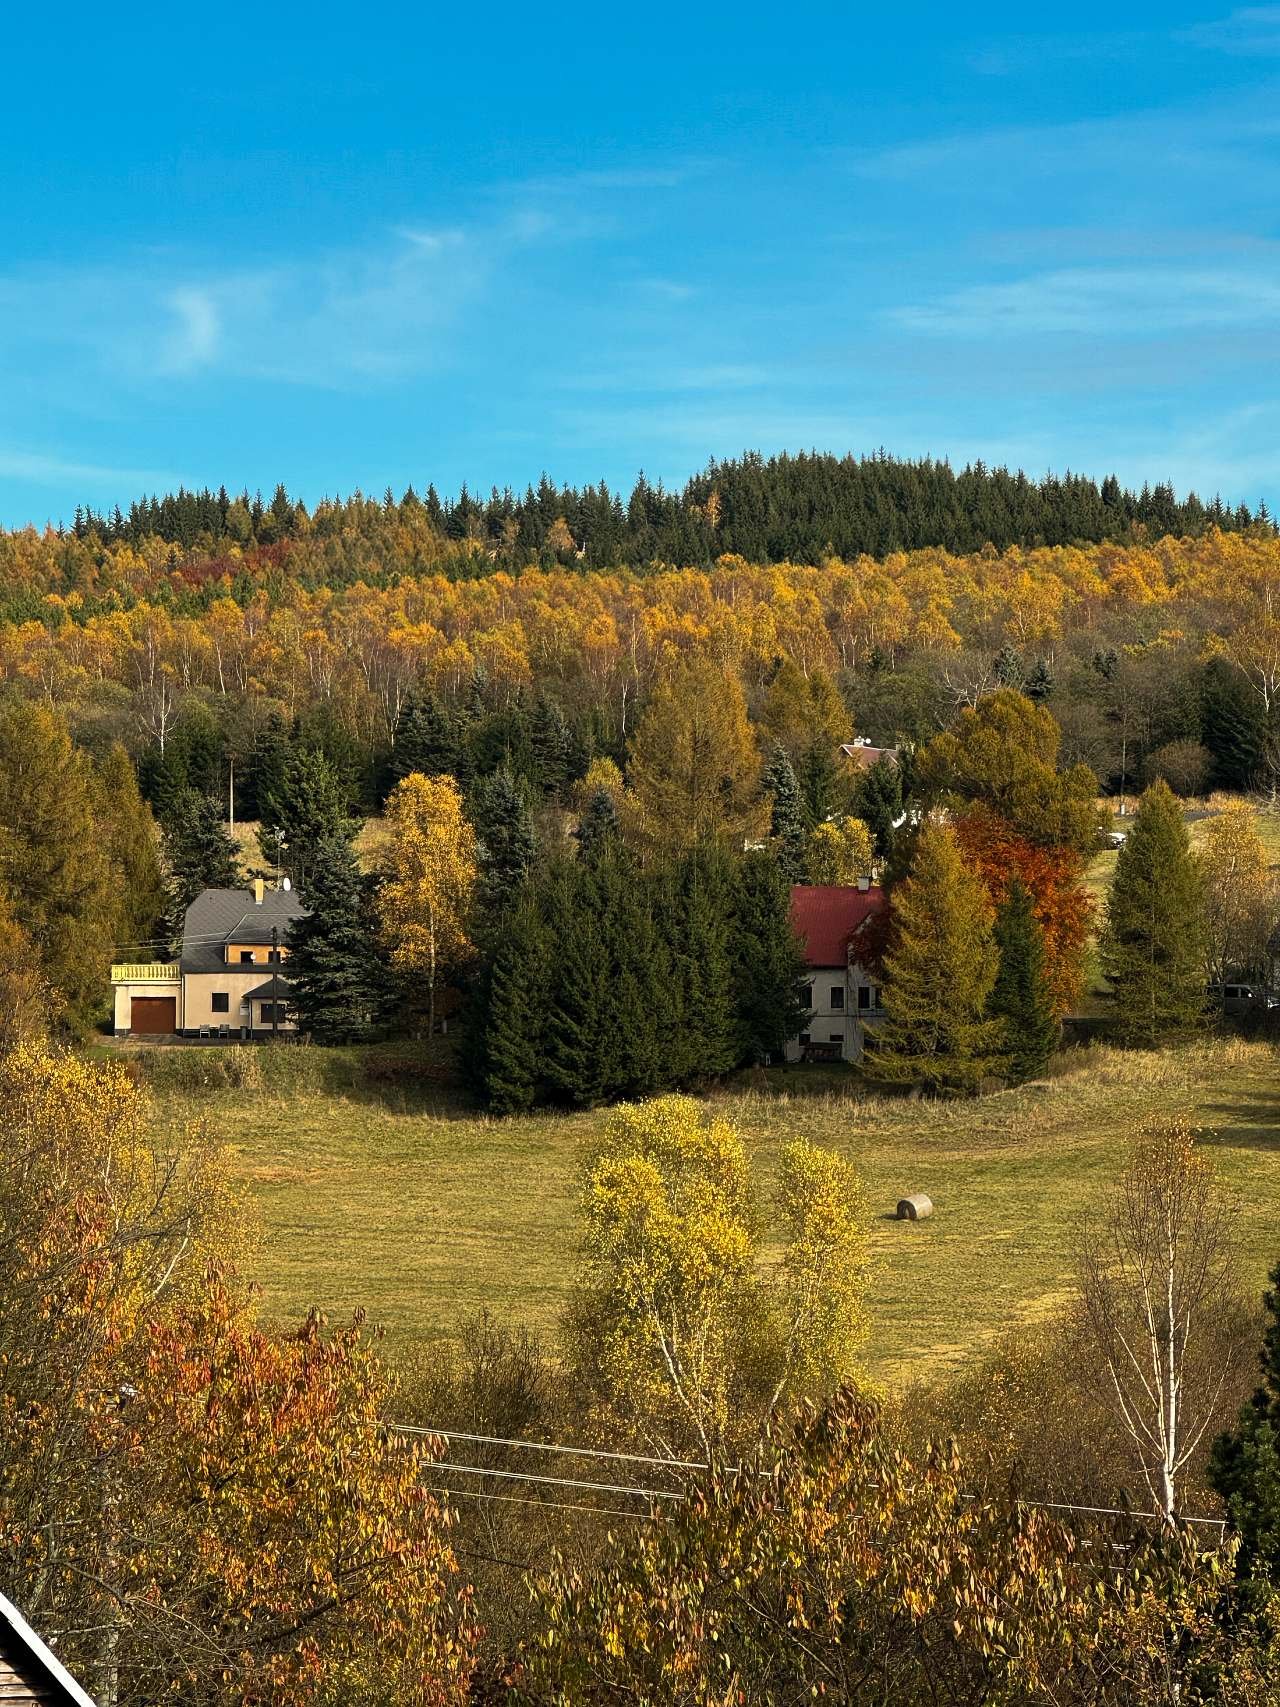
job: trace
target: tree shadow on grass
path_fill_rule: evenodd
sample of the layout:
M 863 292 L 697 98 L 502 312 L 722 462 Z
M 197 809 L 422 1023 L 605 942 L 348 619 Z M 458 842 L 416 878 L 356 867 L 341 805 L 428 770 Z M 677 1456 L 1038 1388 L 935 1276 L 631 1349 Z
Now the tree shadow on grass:
M 1280 1088 L 1244 1091 L 1232 1100 L 1207 1105 L 1202 1111 L 1202 1117 L 1223 1121 L 1222 1125 L 1205 1137 L 1205 1142 L 1218 1147 L 1280 1152 Z

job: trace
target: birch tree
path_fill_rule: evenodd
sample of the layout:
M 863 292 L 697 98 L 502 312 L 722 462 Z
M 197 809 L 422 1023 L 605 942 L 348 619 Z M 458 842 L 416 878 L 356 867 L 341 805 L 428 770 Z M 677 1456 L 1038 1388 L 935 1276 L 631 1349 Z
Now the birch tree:
M 1132 1445 L 1134 1459 L 1157 1510 L 1171 1527 L 1178 1515 L 1180 1478 L 1210 1429 L 1221 1421 L 1220 1404 L 1232 1367 L 1232 1337 L 1216 1330 L 1237 1296 L 1232 1206 L 1186 1124 L 1176 1123 L 1143 1134 L 1135 1144 L 1128 1167 L 1109 1205 L 1083 1223 L 1077 1257 L 1078 1284 L 1086 1326 L 1106 1369 L 1109 1400 Z
M 429 1036 L 434 1034 L 437 992 L 445 970 L 468 954 L 467 917 L 477 873 L 475 831 L 464 815 L 461 796 L 453 777 L 427 777 L 413 772 L 399 783 L 387 801 L 385 863 L 387 875 L 379 900 L 383 932 L 396 969 L 422 975 L 428 987 Z

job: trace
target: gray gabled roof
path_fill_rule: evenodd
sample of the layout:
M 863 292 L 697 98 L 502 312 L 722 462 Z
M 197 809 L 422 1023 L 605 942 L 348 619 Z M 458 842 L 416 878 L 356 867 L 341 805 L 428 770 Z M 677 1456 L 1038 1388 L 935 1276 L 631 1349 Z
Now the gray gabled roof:
M 269 977 L 264 983 L 247 992 L 241 999 L 245 1001 L 289 1001 L 292 996 L 292 987 L 287 977 L 282 974 L 278 978 L 278 995 L 277 991 L 277 981 Z
M 0 1652 L 23 1681 L 40 1689 L 38 1699 L 55 1707 L 96 1707 L 91 1698 L 75 1680 L 7 1598 L 0 1594 Z
M 252 889 L 206 889 L 186 909 L 180 969 L 185 973 L 226 971 L 224 952 L 228 940 L 255 944 L 270 944 L 273 926 L 284 941 L 289 924 L 307 913 L 295 891 L 267 890 L 261 904 L 256 903 Z

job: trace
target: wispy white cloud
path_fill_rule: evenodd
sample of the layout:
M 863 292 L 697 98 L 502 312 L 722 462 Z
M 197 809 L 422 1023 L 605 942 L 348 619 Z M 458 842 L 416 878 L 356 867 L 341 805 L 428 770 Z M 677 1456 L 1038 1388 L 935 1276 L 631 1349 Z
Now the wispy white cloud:
M 110 467 L 55 455 L 9 448 L 0 445 L 0 477 L 57 487 L 73 481 L 83 487 L 106 487 L 114 490 L 165 489 L 181 484 L 180 477 L 167 470 Z
M 1214 49 L 1233 55 L 1267 58 L 1280 57 L 1280 5 L 1236 8 L 1223 18 L 1198 24 L 1180 33 L 1181 37 L 1199 47 Z
M 483 294 L 496 268 L 544 236 L 548 224 L 536 210 L 521 209 L 487 226 L 468 231 L 404 227 L 366 245 L 225 268 L 197 265 L 171 253 L 146 252 L 115 264 L 0 273 L 0 371 L 19 371 L 35 354 L 44 365 L 69 359 L 128 387 L 196 377 L 259 380 L 333 388 L 391 382 L 432 370 L 450 356 L 453 330 L 465 309 Z
M 1004 282 L 974 284 L 944 294 L 930 302 L 896 306 L 886 311 L 886 318 L 907 332 L 980 339 L 1063 334 L 1096 337 L 1146 337 L 1193 329 L 1216 330 L 1280 325 L 1280 278 L 1272 271 L 1162 267 L 1062 268 Z

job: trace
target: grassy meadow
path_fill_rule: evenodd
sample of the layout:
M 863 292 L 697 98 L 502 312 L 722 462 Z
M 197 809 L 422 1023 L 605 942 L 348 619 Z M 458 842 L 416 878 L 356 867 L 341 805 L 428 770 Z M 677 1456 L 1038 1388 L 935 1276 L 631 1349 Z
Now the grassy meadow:
M 779 1142 L 800 1134 L 849 1154 L 866 1182 L 871 1253 L 869 1366 L 890 1385 L 950 1368 L 1010 1326 L 1033 1327 L 1068 1291 L 1073 1224 L 1082 1210 L 1104 1198 L 1139 1121 L 1186 1112 L 1201 1129 L 1240 1205 L 1239 1230 L 1252 1283 L 1280 1253 L 1280 1051 L 1270 1044 L 1212 1038 L 1152 1057 L 1097 1046 L 1064 1054 L 1054 1077 L 1038 1085 L 973 1101 L 940 1104 L 864 1095 L 853 1073 L 820 1069 L 762 1074 L 713 1098 L 716 1109 L 739 1125 L 759 1166 L 765 1200 Z M 263 1224 L 257 1268 L 269 1317 L 295 1319 L 314 1301 L 336 1318 L 362 1306 L 387 1330 L 389 1348 L 452 1333 L 467 1315 L 485 1305 L 504 1318 L 553 1332 L 575 1269 L 575 1157 L 605 1112 L 492 1120 L 460 1107 L 446 1089 L 224 1089 L 162 1093 L 159 1111 L 173 1125 L 206 1118 L 222 1136 Z M 927 1191 L 937 1205 L 933 1219 L 912 1225 L 889 1218 L 900 1194 Z
M 972 1101 L 936 1104 L 868 1094 L 853 1070 L 809 1068 L 750 1075 L 714 1096 L 714 1106 L 741 1128 L 758 1166 L 765 1214 L 779 1144 L 800 1134 L 852 1157 L 866 1185 L 871 1253 L 869 1365 L 891 1385 L 952 1368 L 1009 1327 L 1033 1325 L 1068 1294 L 1074 1222 L 1087 1207 L 1102 1200 L 1123 1164 L 1127 1142 L 1141 1120 L 1185 1114 L 1200 1127 L 1240 1205 L 1239 1230 L 1252 1282 L 1280 1256 L 1280 1050 L 1269 1044 L 1208 1037 L 1160 1055 L 1128 1054 L 1102 1046 L 1066 1051 L 1045 1083 Z M 575 1174 L 579 1149 L 608 1113 L 550 1114 L 495 1121 L 468 1107 L 447 1085 L 373 1083 L 355 1053 L 289 1049 L 265 1073 L 245 1051 L 246 1086 L 196 1085 L 225 1076 L 206 1052 L 169 1051 L 148 1063 L 162 1120 L 173 1127 L 207 1119 L 222 1138 L 262 1224 L 258 1271 L 269 1316 L 294 1320 L 314 1302 L 337 1318 L 361 1307 L 386 1328 L 389 1348 L 452 1334 L 480 1307 L 553 1335 L 575 1267 Z M 915 1225 L 891 1218 L 898 1197 L 917 1190 L 934 1197 L 935 1216 Z M 1087 879 L 1101 910 L 1117 858 L 1111 849 L 1094 859 Z M 1262 812 L 1258 823 L 1275 867 L 1280 867 L 1280 813 Z M 1193 844 L 1220 798 L 1187 809 Z M 1096 961 L 1089 1006 L 1099 1012 Z

